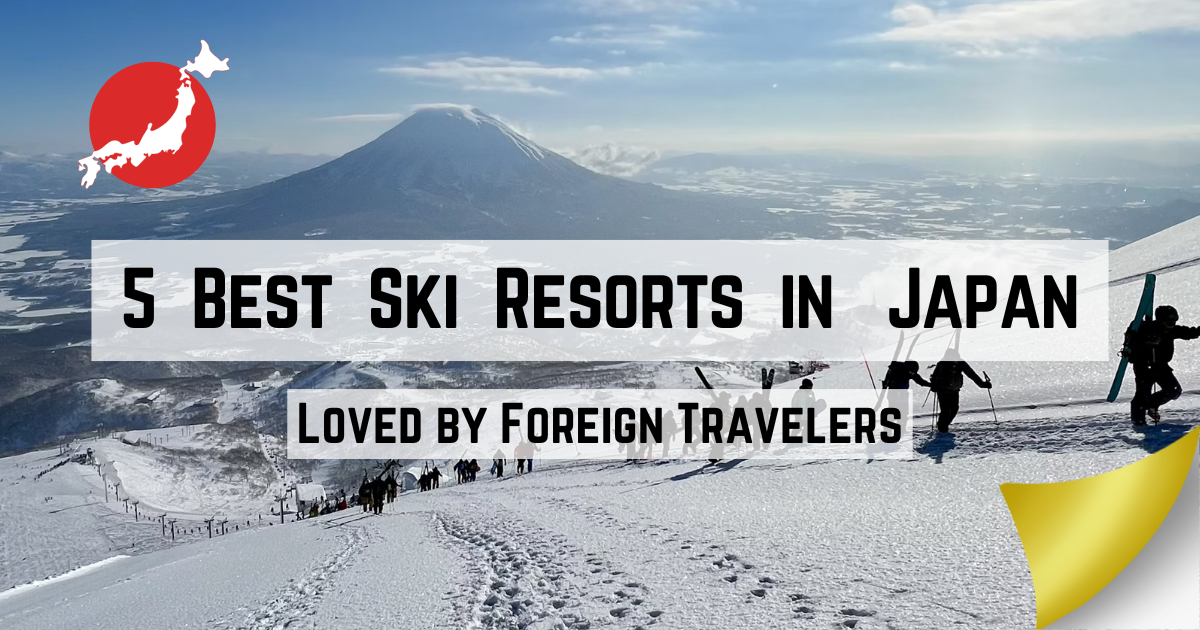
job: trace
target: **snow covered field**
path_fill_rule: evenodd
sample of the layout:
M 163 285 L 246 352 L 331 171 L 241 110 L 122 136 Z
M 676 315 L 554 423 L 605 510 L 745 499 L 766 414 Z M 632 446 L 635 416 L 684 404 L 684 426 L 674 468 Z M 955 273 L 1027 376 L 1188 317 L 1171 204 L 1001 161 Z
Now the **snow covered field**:
M 127 432 L 119 435 L 124 439 L 105 439 L 86 445 L 95 449 L 97 462 L 110 462 L 117 472 L 107 479 L 111 487 L 117 479 L 122 485 L 122 498 L 131 497 L 140 501 L 145 511 L 192 519 L 218 515 L 226 517 L 246 517 L 270 512 L 277 494 L 296 480 L 293 476 L 280 475 L 268 453 L 278 448 L 278 438 L 258 434 L 251 426 L 207 424 Z M 103 485 L 96 487 L 102 494 Z
M 795 627 L 918 628 L 1026 628 L 1034 622 L 1033 594 L 1023 551 L 998 489 L 1000 483 L 1061 481 L 1112 470 L 1161 449 L 1200 421 L 1195 413 L 1175 411 L 1166 422 L 1140 433 L 1132 430 L 1119 404 L 1098 415 L 1059 407 L 1034 418 L 980 418 L 936 439 L 920 431 L 915 461 L 806 463 L 750 459 L 706 467 L 696 462 L 541 464 L 535 473 L 402 496 L 379 517 L 353 510 L 281 526 L 264 527 L 140 554 L 159 535 L 158 526 L 107 510 L 90 479 L 95 469 L 69 464 L 33 481 L 29 479 L 59 459 L 45 452 L 0 460 L 5 585 L 40 579 L 113 556 L 130 556 L 54 581 L 0 594 L 0 627 L 42 629 L 68 627 L 353 628 L 762 628 Z
M 0 589 L 5 589 L 34 580 L 54 576 L 114 555 L 144 552 L 166 546 L 157 522 L 135 521 L 132 514 L 126 515 L 122 503 L 107 503 L 94 468 L 68 464 L 36 479 L 37 475 L 62 460 L 54 451 L 41 451 L 0 460 Z
M 749 458 L 707 467 L 698 462 L 542 463 L 533 474 L 403 495 L 380 516 L 351 511 L 175 545 L 163 540 L 158 522 L 133 521 L 116 502 L 106 504 L 96 469 L 70 463 L 34 479 L 62 458 L 47 451 L 0 459 L 0 588 L 29 584 L 110 558 L 105 564 L 0 594 L 0 627 L 8 629 L 93 628 L 623 628 L 1026 628 L 1034 626 L 1034 596 L 1023 550 L 998 488 L 1004 482 L 1057 482 L 1110 471 L 1164 448 L 1200 422 L 1200 343 L 1179 343 L 1175 371 L 1189 394 L 1165 408 L 1163 423 L 1134 432 L 1127 417 L 1128 384 L 1119 404 L 1102 404 L 1115 364 L 975 364 L 994 378 L 998 415 L 993 419 L 984 391 L 964 387 L 964 413 L 949 435 L 933 436 L 919 415 L 912 461 L 788 462 Z M 298 480 L 273 441 L 216 429 L 183 436 L 174 428 L 126 434 L 138 447 L 111 440 L 95 446 L 149 507 L 176 514 L 248 514 L 269 504 L 272 492 Z M 1147 271 L 1158 270 L 1158 302 L 1179 305 L 1185 324 L 1200 323 L 1200 268 L 1191 261 L 1200 223 L 1194 220 L 1112 254 L 1111 328 L 1115 350 Z M 852 362 L 818 374 L 816 388 L 867 387 L 866 370 Z M 659 387 L 688 383 L 687 366 L 666 365 L 648 373 Z M 716 382 L 756 386 L 739 366 L 713 367 Z M 371 366 L 362 368 L 390 386 L 401 385 L 404 375 Z M 225 469 L 230 465 L 248 475 L 237 481 Z
M 97 462 L 105 464 L 106 475 L 103 479 L 96 467 L 70 463 L 54 468 L 67 457 L 55 451 L 41 451 L 0 459 L 0 590 L 63 573 L 118 554 L 137 555 L 208 537 L 205 519 L 224 520 L 229 531 L 260 527 L 278 522 L 276 495 L 300 479 L 283 458 L 281 441 L 237 425 L 193 425 L 122 433 L 110 438 L 80 442 L 76 445 L 78 454 L 92 448 Z M 164 521 L 176 520 L 175 543 L 164 535 Z M 296 508 L 292 500 L 285 502 L 289 513 Z
M 954 437 L 958 445 L 929 443 L 917 461 L 809 463 L 748 460 L 704 468 L 696 462 L 549 465 L 530 474 L 403 496 L 378 517 L 353 510 L 118 560 L 79 576 L 0 597 L 0 626 L 7 628 L 58 628 L 80 623 L 89 628 L 160 627 L 549 628 L 766 628 L 789 627 L 928 628 L 940 627 L 1025 628 L 1034 624 L 1033 593 L 1021 546 L 998 489 L 999 483 L 1059 481 L 1102 472 L 1130 463 L 1184 433 L 1198 418 L 1134 433 L 1119 416 L 1052 421 L 971 424 Z

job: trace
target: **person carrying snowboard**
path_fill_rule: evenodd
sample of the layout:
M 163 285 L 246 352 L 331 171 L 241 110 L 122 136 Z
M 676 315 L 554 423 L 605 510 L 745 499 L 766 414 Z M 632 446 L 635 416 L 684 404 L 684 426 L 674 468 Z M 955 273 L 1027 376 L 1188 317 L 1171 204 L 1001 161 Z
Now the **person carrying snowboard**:
M 1182 389 L 1169 364 L 1173 357 L 1175 340 L 1194 340 L 1200 337 L 1200 327 L 1181 326 L 1177 324 L 1179 318 L 1177 310 L 1173 306 L 1163 305 L 1155 308 L 1153 320 L 1148 318 L 1141 323 L 1137 331 L 1126 330 L 1126 356 L 1134 369 L 1136 391 L 1131 403 L 1131 416 L 1134 426 L 1145 426 L 1147 415 L 1157 423 L 1160 418 L 1159 407 L 1163 404 L 1176 399 L 1182 394 Z M 1156 384 L 1160 389 L 1156 394 L 1152 391 Z
M 956 350 L 948 349 L 941 361 L 937 363 L 929 379 L 930 387 L 936 395 L 937 404 L 940 408 L 937 427 L 939 433 L 949 433 L 949 427 L 959 411 L 959 394 L 963 384 L 963 375 L 968 376 L 979 388 L 988 389 L 992 387 L 991 382 L 981 379 L 967 363 L 962 361 Z
M 812 379 L 804 378 L 796 391 L 793 395 L 791 402 L 793 408 L 801 409 L 814 408 L 814 414 L 818 415 L 823 412 L 826 407 L 825 401 L 821 399 L 817 399 L 813 390 L 814 386 Z

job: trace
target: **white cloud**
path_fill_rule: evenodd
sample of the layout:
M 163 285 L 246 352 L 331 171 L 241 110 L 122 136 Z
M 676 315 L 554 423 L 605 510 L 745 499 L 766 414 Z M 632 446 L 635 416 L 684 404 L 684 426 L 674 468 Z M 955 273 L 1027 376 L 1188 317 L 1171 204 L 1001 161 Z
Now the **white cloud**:
M 630 76 L 633 70 L 625 66 L 595 69 L 581 67 L 547 66 L 536 62 L 516 60 L 503 57 L 460 57 L 452 60 L 429 61 L 421 65 L 398 66 L 381 68 L 380 72 L 416 79 L 437 81 L 451 84 L 465 91 L 487 91 L 532 94 L 558 94 L 562 92 L 546 85 L 565 82 L 591 80 L 607 76 Z
M 370 122 L 393 121 L 399 120 L 405 118 L 408 114 L 400 112 L 394 112 L 390 113 L 338 115 L 316 118 L 317 121 L 332 122 Z
M 553 43 L 610 47 L 615 46 L 623 46 L 637 48 L 662 48 L 675 41 L 700 37 L 704 33 L 675 25 L 663 24 L 628 26 L 618 26 L 602 24 L 587 27 L 567 36 L 557 35 L 550 38 Z
M 576 0 L 576 5 L 579 9 L 589 13 L 612 15 L 632 14 L 673 13 L 687 13 L 710 9 L 738 8 L 739 0 Z
M 588 146 L 581 149 L 571 149 L 557 150 L 556 152 L 591 170 L 604 174 L 622 177 L 631 177 L 659 159 L 661 155 L 658 151 L 638 146 L 622 146 L 606 144 Z
M 889 70 L 904 72 L 911 72 L 928 70 L 930 68 L 923 64 L 905 62 L 895 61 L 887 63 L 884 67 Z
M 949 46 L 958 56 L 991 57 L 1037 52 L 1037 43 L 1066 42 L 1102 38 L 1122 38 L 1149 32 L 1171 30 L 1200 31 L 1200 3 L 1196 0 L 1008 0 L 939 9 L 913 2 L 897 5 L 890 15 L 899 25 L 872 38 L 884 41 L 931 43 Z
M 896 6 L 891 12 L 891 16 L 893 20 L 913 27 L 918 26 L 931 24 L 935 22 L 936 16 L 932 9 L 924 5 L 913 3 Z
M 414 112 L 431 109 L 436 110 L 455 109 L 470 112 L 478 108 L 470 104 L 462 103 L 440 102 L 438 103 L 422 103 L 414 104 L 409 107 L 410 112 Z

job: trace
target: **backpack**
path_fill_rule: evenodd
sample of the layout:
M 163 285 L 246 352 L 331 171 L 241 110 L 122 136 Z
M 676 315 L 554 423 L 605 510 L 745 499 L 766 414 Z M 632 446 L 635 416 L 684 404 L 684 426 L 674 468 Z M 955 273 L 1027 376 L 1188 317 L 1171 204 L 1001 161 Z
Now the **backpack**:
M 937 363 L 929 379 L 934 389 L 945 391 L 960 391 L 963 385 L 963 373 L 957 362 L 952 362 L 944 361 Z
M 888 367 L 881 385 L 887 389 L 908 389 L 908 380 L 905 376 L 906 369 L 903 363 L 897 362 L 892 362 Z
M 1143 321 L 1137 331 L 1130 327 L 1125 330 L 1122 356 L 1128 359 L 1129 363 L 1135 365 L 1147 364 L 1153 361 L 1155 348 L 1161 340 L 1160 335 L 1156 333 L 1156 328 L 1151 321 Z

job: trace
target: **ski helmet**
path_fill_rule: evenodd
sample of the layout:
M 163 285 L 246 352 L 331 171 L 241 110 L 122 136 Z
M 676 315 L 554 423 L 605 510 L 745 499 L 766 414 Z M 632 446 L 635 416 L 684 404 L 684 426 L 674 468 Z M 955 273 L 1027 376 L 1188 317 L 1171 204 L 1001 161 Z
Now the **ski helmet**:
M 1160 305 L 1155 310 L 1155 319 L 1173 322 L 1178 321 L 1179 317 L 1177 310 L 1173 306 L 1165 305 Z

